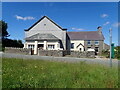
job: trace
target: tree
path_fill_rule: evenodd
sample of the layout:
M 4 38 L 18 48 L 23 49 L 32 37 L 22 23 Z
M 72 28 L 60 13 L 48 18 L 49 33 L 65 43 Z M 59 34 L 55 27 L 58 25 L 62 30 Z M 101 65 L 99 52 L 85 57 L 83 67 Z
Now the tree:
M 120 60 L 120 46 L 116 46 L 115 49 L 116 50 L 115 53 L 115 57 Z
M 7 39 L 4 39 L 2 43 L 4 46 L 5 47 L 12 47 L 23 48 L 24 45 L 23 45 L 21 40 L 14 40 L 6 38 Z
M 10 36 L 7 30 L 8 27 L 6 22 L 4 21 L 0 21 L 0 50 L 4 51 L 5 47 L 18 47 L 22 48 L 23 46 L 22 41 L 21 40 L 17 40 L 7 39 L 9 38 L 6 38 Z M 1 43 L 2 43 L 2 44 L 1 45 Z
M 6 37 L 10 36 L 7 30 L 8 27 L 6 22 L 4 21 L 0 21 L 0 35 L 2 39 L 6 38 Z

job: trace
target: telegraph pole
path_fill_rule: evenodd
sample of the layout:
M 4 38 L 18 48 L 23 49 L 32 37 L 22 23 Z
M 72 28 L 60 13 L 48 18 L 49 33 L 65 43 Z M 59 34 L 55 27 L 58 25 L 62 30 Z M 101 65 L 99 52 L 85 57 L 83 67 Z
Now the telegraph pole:
M 112 51 L 111 45 L 112 43 L 112 30 L 111 27 L 109 31 L 110 33 L 110 67 L 112 67 L 112 57 L 111 59 Z

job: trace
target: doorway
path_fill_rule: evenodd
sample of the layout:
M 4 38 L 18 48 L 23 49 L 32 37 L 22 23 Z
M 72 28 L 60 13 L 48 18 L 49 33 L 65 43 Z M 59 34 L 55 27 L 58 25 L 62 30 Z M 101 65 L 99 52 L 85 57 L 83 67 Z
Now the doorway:
M 99 47 L 95 47 L 95 55 L 98 55 L 99 49 Z
M 44 44 L 38 44 L 38 48 L 41 50 L 43 50 Z

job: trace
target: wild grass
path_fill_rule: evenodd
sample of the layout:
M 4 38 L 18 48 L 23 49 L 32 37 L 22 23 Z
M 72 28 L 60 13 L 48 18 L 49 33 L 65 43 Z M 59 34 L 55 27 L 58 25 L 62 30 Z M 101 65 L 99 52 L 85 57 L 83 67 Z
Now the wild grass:
M 2 76 L 2 82 L 3 88 L 117 88 L 118 86 L 118 69 L 116 68 L 111 68 L 104 66 L 96 64 L 86 64 L 85 62 L 75 63 L 62 62 L 52 61 L 34 60 L 27 60 L 19 59 L 11 58 L 13 59 L 7 58 L 3 58 L 3 63 L 2 67 L 3 71 Z

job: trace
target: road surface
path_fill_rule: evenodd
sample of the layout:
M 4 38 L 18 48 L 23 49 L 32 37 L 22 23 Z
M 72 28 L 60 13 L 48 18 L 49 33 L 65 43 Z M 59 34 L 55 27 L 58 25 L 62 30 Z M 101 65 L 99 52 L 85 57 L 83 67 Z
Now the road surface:
M 34 60 L 52 60 L 59 61 L 72 62 L 76 62 L 85 61 L 86 63 L 93 64 L 99 64 L 108 65 L 109 67 L 110 61 L 109 63 L 109 59 L 98 59 L 86 58 L 82 58 L 68 57 L 60 57 L 46 56 L 31 55 L 23 55 L 19 54 L 5 53 L 0 53 L 0 57 L 5 58 L 3 57 L 10 58 L 19 58 L 29 60 L 27 59 L 31 60 L 29 59 Z M 113 60 L 112 62 L 113 66 L 118 66 L 118 63 L 120 63 L 120 60 Z

